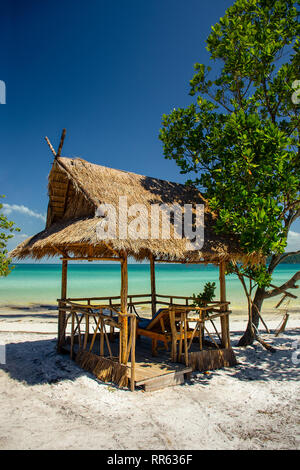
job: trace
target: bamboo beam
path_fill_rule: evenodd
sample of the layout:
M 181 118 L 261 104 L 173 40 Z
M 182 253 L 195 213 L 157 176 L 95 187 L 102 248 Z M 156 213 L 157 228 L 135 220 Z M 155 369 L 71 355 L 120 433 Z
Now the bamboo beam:
M 58 319 L 58 337 L 57 348 L 58 352 L 61 352 L 62 345 L 65 343 L 65 327 L 66 315 L 64 311 L 60 309 L 59 308 Z M 66 300 L 67 294 L 67 272 L 68 264 L 67 260 L 63 260 L 62 265 L 61 291 L 61 300 Z
M 121 359 L 121 363 L 126 364 L 127 356 L 127 348 L 128 326 L 127 307 L 128 285 L 128 272 L 127 257 L 127 253 L 121 261 L 121 294 L 120 292 L 121 312 L 119 322 L 121 323 L 120 336 L 120 345 Z
M 225 348 L 229 348 L 230 346 L 229 320 L 229 315 L 225 315 L 221 317 L 220 316 L 221 326 L 222 342 L 222 346 Z M 226 265 L 224 261 L 222 261 L 219 266 L 219 270 L 220 292 L 220 299 L 221 303 L 226 301 L 226 288 L 225 273 Z M 225 311 L 226 307 L 220 307 L 221 311 Z
M 176 260 L 170 260 L 156 259 L 157 264 L 158 263 L 162 263 L 179 264 L 184 264 L 188 265 L 199 264 L 217 264 L 217 262 L 215 261 L 206 261 L 202 260 L 196 261 Z
M 60 255 L 63 257 L 60 259 L 64 260 L 68 260 L 71 258 L 67 255 L 68 254 L 58 248 L 57 246 L 53 246 L 54 250 Z
M 102 240 L 102 243 L 112 252 L 119 258 L 120 257 L 120 253 L 119 253 L 115 250 L 108 244 Z
M 108 257 L 71 257 L 67 257 L 61 252 L 59 253 L 65 256 L 61 259 L 66 259 L 70 261 L 74 260 L 78 260 L 95 261 L 122 261 L 122 258 Z M 58 250 L 55 246 L 56 251 L 58 251 Z

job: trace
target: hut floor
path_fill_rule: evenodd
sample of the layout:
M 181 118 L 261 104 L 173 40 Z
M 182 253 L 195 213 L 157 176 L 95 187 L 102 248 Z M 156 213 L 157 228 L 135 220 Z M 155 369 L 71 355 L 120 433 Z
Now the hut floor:
M 169 386 L 182 384 L 192 371 L 192 367 L 187 367 L 180 363 L 171 362 L 170 357 L 170 352 L 163 349 L 159 349 L 157 358 L 152 356 L 151 341 L 149 338 L 140 337 L 136 343 L 135 387 L 143 387 L 145 391 L 154 391 Z M 110 341 L 110 346 L 114 357 L 118 357 L 118 337 L 114 342 Z M 100 338 L 97 338 L 93 347 L 93 353 L 99 356 L 100 350 Z M 67 338 L 67 343 L 64 348 L 66 353 L 70 351 L 70 338 Z M 75 341 L 74 348 L 74 359 L 79 349 L 78 341 Z M 109 358 L 109 352 L 105 344 L 104 356 Z M 129 360 L 128 365 L 128 376 L 130 379 L 130 368 L 131 364 Z M 89 352 L 89 342 L 86 349 Z

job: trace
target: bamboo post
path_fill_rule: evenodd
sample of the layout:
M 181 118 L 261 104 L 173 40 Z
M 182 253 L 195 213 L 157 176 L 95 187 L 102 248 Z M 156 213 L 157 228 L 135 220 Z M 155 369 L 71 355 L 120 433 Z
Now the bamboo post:
M 229 318 L 228 315 L 224 315 L 222 316 L 221 317 L 221 323 L 222 343 L 222 347 L 225 348 L 229 348 L 230 346 L 229 322 Z M 219 270 L 220 290 L 220 301 L 222 302 L 226 302 L 226 292 L 225 269 L 225 263 L 226 262 L 222 261 L 219 266 Z M 221 311 L 226 311 L 226 305 L 225 307 L 221 307 Z
M 179 349 L 179 361 L 181 361 L 182 357 L 182 347 L 183 343 L 184 327 L 184 312 L 181 313 L 180 326 L 180 332 Z
M 64 310 L 59 310 L 58 317 L 58 337 L 57 348 L 58 352 L 61 352 L 62 347 L 65 342 L 65 326 L 66 314 Z M 63 259 L 62 263 L 62 267 L 61 290 L 61 300 L 65 300 L 67 296 L 67 275 L 68 261 Z M 64 306 L 61 302 L 58 306 Z
M 72 309 L 71 316 L 71 339 L 70 352 L 70 356 L 71 360 L 73 358 L 74 340 L 75 318 L 75 314 L 73 310 Z
M 128 285 L 128 272 L 127 257 L 127 253 L 121 261 L 121 291 L 120 295 L 121 299 L 121 306 L 120 321 L 121 325 L 120 332 L 120 353 L 121 363 L 126 364 L 127 351 L 128 333 L 128 326 L 127 307 Z
M 172 362 L 176 362 L 177 360 L 177 332 L 175 322 L 175 311 L 171 309 L 169 312 L 170 322 L 172 334 L 172 343 L 171 356 L 171 360 Z
M 89 352 L 91 352 L 93 348 L 94 344 L 96 338 L 100 323 L 101 319 L 100 312 L 99 315 L 98 321 L 94 320 L 96 321 L 96 325 L 93 336 L 91 342 L 89 350 Z
M 184 312 L 184 345 L 185 363 L 187 367 L 189 362 L 188 355 L 188 350 L 187 339 L 188 329 L 187 312 Z
M 85 314 L 85 332 L 84 339 L 83 350 L 85 350 L 87 346 L 89 335 L 89 315 L 87 314 Z
M 202 321 L 204 318 L 203 312 L 201 309 L 199 312 L 199 348 L 201 352 L 203 349 L 204 329 L 204 323 Z
M 150 256 L 150 265 L 151 285 L 151 291 L 152 311 L 152 317 L 154 317 L 156 313 L 156 291 L 155 272 L 155 262 L 154 257 L 151 253 Z
M 152 314 L 152 318 L 155 316 L 156 312 L 156 295 L 155 274 L 155 264 L 154 257 L 151 253 L 150 256 L 150 266 L 151 286 L 151 294 Z M 152 339 L 152 355 L 155 356 L 157 355 L 157 340 Z
M 100 325 L 101 323 L 100 332 L 100 356 L 104 356 L 104 329 L 103 318 L 101 318 L 101 320 Z M 101 311 L 100 313 L 102 313 Z
M 114 340 L 114 327 L 112 326 L 110 326 L 110 334 L 109 332 L 110 341 L 113 342 Z M 109 301 L 109 305 L 112 306 L 112 300 L 110 297 Z M 110 317 L 112 317 L 112 310 L 110 310 Z
M 131 350 L 131 379 L 130 381 L 131 391 L 134 391 L 135 389 L 135 355 L 136 335 L 136 317 L 132 317 L 131 320 L 132 339 Z

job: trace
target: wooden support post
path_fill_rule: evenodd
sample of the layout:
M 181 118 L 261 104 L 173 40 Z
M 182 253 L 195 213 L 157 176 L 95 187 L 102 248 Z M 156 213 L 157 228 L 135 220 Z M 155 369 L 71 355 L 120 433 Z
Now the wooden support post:
M 75 320 L 75 314 L 73 310 L 71 313 L 71 337 L 70 354 L 70 358 L 73 359 L 74 340 Z
M 228 315 L 224 315 L 222 316 L 221 317 L 221 323 L 222 343 L 222 347 L 225 348 L 229 348 L 230 346 L 229 320 L 229 319 Z M 222 261 L 219 266 L 219 270 L 220 290 L 220 301 L 222 302 L 226 302 L 226 288 L 225 273 L 225 269 L 226 265 L 224 261 Z M 222 311 L 226 311 L 227 306 L 221 308 Z
M 156 312 L 156 294 L 155 273 L 155 264 L 154 257 L 151 253 L 150 256 L 150 267 L 151 287 L 151 294 L 152 314 L 152 318 L 155 316 Z M 153 356 L 157 356 L 157 340 L 152 339 L 152 354 Z
M 131 377 L 130 381 L 131 391 L 134 391 L 135 389 L 135 355 L 136 335 L 136 317 L 132 317 L 131 320 L 132 339 L 131 350 Z
M 201 352 L 203 350 L 204 332 L 204 322 L 203 324 L 204 317 L 204 313 L 201 309 L 199 312 L 199 348 Z
M 85 314 L 85 332 L 84 339 L 83 350 L 86 350 L 87 345 L 89 337 L 89 315 L 87 314 Z
M 156 292 L 155 273 L 155 262 L 154 257 L 151 253 L 150 258 L 150 265 L 151 285 L 151 291 L 152 311 L 152 317 L 154 317 L 156 313 Z
M 127 257 L 127 253 L 121 261 L 121 291 L 120 295 L 121 299 L 121 308 L 120 321 L 121 325 L 120 332 L 120 350 L 121 354 L 120 355 L 122 364 L 126 364 L 127 360 L 127 354 L 128 332 L 128 317 L 126 316 L 127 312 L 127 307 L 128 285 L 128 272 Z
M 182 351 L 184 331 L 184 312 L 181 313 L 180 326 L 180 332 L 179 349 L 179 356 L 178 358 L 180 363 L 182 359 Z
M 177 332 L 175 322 L 175 311 L 173 310 L 169 310 L 170 326 L 171 326 L 172 338 L 171 357 L 171 361 L 173 362 L 177 362 Z
M 100 356 L 104 356 L 104 325 L 103 320 L 101 317 L 100 328 Z M 100 314 L 102 314 L 102 311 L 100 311 Z
M 187 341 L 188 329 L 187 312 L 184 312 L 184 347 L 185 365 L 187 366 L 189 365 L 188 352 L 188 346 Z
M 59 310 L 58 315 L 58 337 L 57 348 L 58 352 L 61 352 L 62 346 L 64 345 L 65 341 L 65 327 L 66 315 L 65 311 L 61 310 Z M 61 291 L 61 300 L 65 300 L 67 296 L 67 272 L 68 264 L 67 260 L 63 260 L 62 263 L 62 268 Z M 64 307 L 63 303 L 60 303 L 60 306 Z

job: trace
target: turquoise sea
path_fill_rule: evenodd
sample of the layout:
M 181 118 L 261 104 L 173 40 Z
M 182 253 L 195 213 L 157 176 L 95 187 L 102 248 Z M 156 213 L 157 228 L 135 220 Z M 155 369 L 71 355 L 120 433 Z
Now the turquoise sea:
M 0 279 L 0 306 L 26 305 L 33 304 L 55 304 L 60 295 L 61 265 L 57 264 L 17 264 L 12 272 L 8 277 Z M 120 264 L 74 264 L 70 263 L 68 269 L 68 297 L 95 297 L 119 295 L 120 291 Z M 209 281 L 215 281 L 218 287 L 218 268 L 211 265 L 181 265 L 157 264 L 156 269 L 156 277 L 157 293 L 162 294 L 189 296 L 202 290 L 205 283 Z M 132 264 L 128 266 L 129 272 L 129 293 L 136 294 L 143 294 L 150 293 L 150 275 L 149 264 Z M 233 310 L 244 310 L 246 303 L 240 282 L 234 275 L 226 276 L 227 284 L 227 298 L 231 303 Z M 290 278 L 296 271 L 300 270 L 300 264 L 285 264 L 278 267 L 273 279 L 274 285 L 279 285 Z M 280 298 L 276 297 L 266 302 L 266 307 L 273 307 Z M 298 298 L 290 303 L 291 307 L 300 309 L 300 302 Z

